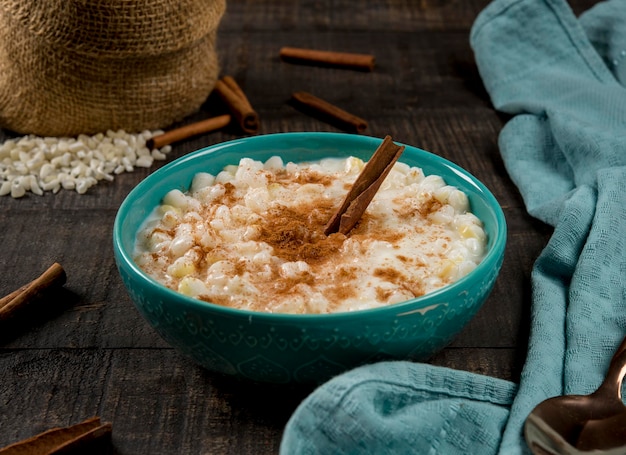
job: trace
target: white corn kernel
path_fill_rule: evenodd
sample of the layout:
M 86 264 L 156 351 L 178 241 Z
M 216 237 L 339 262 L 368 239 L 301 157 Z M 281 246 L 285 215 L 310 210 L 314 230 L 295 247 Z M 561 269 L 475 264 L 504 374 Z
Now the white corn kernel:
M 12 185 L 10 181 L 5 181 L 0 184 L 0 196 L 4 196 L 10 194 L 11 192 Z
M 83 194 L 100 180 L 112 181 L 116 174 L 133 171 L 135 167 L 150 167 L 156 159 L 165 159 L 165 153 L 170 151 L 172 147 L 150 151 L 145 147 L 146 141 L 144 134 L 129 134 L 122 130 L 91 135 L 81 134 L 74 138 L 58 137 L 39 137 L 32 135 L 27 135 L 20 138 L 6 140 L 0 147 L 0 185 L 3 189 L 0 196 L 11 194 L 15 197 L 21 197 L 28 191 L 41 195 L 46 191 L 58 192 L 60 188 L 75 189 L 78 193 Z M 28 178 L 14 183 L 8 183 L 20 175 Z

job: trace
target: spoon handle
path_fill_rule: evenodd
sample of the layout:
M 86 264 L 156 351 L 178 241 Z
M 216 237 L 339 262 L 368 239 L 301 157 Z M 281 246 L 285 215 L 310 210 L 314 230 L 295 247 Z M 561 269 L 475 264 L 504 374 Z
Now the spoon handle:
M 620 356 L 621 353 L 625 350 L 626 350 L 626 338 L 625 336 L 620 345 L 615 352 L 615 353 L 612 359 L 612 362 L 616 360 L 616 358 Z
M 625 337 L 616 351 L 611 360 L 605 379 L 596 392 L 597 395 L 603 395 L 609 397 L 617 397 L 621 400 L 621 388 L 624 377 L 626 374 L 626 337 Z

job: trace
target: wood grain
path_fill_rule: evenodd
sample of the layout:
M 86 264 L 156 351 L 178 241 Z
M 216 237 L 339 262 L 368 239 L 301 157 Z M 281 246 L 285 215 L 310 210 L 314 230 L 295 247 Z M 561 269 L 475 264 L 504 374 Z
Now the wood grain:
M 468 40 L 470 26 L 489 0 L 382 0 L 319 2 L 304 0 L 285 2 L 230 0 L 217 38 L 222 73 L 231 75 L 239 82 L 261 119 L 260 133 L 341 130 L 300 113 L 286 103 L 293 92 L 306 89 L 368 119 L 368 135 L 382 137 L 389 133 L 397 142 L 411 144 L 438 154 L 466 168 L 489 187 L 504 208 L 509 226 L 509 237 L 503 269 L 492 294 L 479 313 L 449 347 L 431 359 L 431 363 L 517 381 L 526 350 L 530 296 L 530 268 L 552 231 L 526 214 L 521 196 L 506 174 L 497 146 L 498 133 L 507 119 L 495 112 L 481 83 Z M 188 138 L 175 144 L 168 160 L 96 185 L 85 196 L 69 191 L 15 199 L 0 197 L 0 225 L 2 253 L 0 264 L 0 295 L 5 295 L 25 283 L 22 279 L 58 260 L 67 271 L 67 283 L 56 296 L 65 303 L 63 309 L 0 336 L 0 447 L 55 426 L 65 426 L 97 414 L 113 424 L 112 443 L 116 454 L 276 454 L 285 422 L 308 390 L 260 389 L 212 375 L 173 351 L 144 321 L 133 306 L 115 269 L 111 240 L 113 221 L 119 204 L 137 183 L 167 162 L 199 148 L 240 137 L 237 127 Z M 284 45 L 375 54 L 377 67 L 370 73 L 290 65 L 280 61 L 278 51 Z M 221 113 L 220 104 L 211 96 L 200 111 L 172 128 Z M 589 0 L 571 1 L 573 9 L 579 13 L 597 2 Z M 10 131 L 3 131 L 0 138 L 13 136 Z

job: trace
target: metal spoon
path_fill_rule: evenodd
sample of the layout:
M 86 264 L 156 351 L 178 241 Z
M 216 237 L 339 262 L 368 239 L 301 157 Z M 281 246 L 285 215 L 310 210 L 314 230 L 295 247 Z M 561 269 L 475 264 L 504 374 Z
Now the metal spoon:
M 529 415 L 525 423 L 524 430 L 526 440 L 532 452 L 536 455 L 572 455 L 589 453 L 617 455 L 626 453 L 626 407 L 622 401 L 621 387 L 626 371 L 626 337 L 613 356 L 605 379 L 595 392 L 589 395 L 569 395 L 550 398 L 537 405 Z

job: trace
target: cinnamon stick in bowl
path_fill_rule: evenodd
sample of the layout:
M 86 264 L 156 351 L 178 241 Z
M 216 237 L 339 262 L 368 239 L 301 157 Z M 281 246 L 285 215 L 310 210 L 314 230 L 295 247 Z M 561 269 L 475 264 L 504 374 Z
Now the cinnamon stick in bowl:
M 365 71 L 372 71 L 375 64 L 375 59 L 374 55 L 355 53 L 330 51 L 290 47 L 282 47 L 279 52 L 280 58 L 287 62 L 326 66 L 354 69 Z
M 347 235 L 352 228 L 356 225 L 395 163 L 406 148 L 393 143 L 391 136 L 387 135 L 363 169 L 355 181 L 338 209 L 325 226 L 324 233 L 328 235 L 338 232 Z

